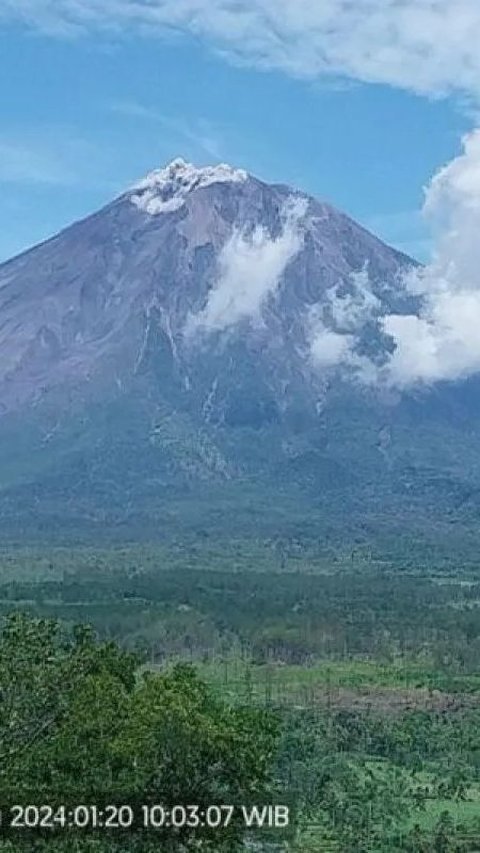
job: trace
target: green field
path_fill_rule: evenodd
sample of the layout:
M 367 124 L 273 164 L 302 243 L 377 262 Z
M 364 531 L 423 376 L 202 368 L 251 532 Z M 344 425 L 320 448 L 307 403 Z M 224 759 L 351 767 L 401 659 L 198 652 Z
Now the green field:
M 67 627 L 90 622 L 102 640 L 113 641 L 136 655 L 138 684 L 146 671 L 163 676 L 176 662 L 191 663 L 212 694 L 229 709 L 266 709 L 279 720 L 280 738 L 272 771 L 277 800 L 287 795 L 295 804 L 298 823 L 286 849 L 302 852 L 331 850 L 358 853 L 389 853 L 393 851 L 479 851 L 480 843 L 480 577 L 472 564 L 454 571 L 444 565 L 397 566 L 362 552 L 326 554 L 306 543 L 265 540 L 212 541 L 197 537 L 188 542 L 112 548 L 10 549 L 0 554 L 0 617 L 17 610 L 60 620 Z

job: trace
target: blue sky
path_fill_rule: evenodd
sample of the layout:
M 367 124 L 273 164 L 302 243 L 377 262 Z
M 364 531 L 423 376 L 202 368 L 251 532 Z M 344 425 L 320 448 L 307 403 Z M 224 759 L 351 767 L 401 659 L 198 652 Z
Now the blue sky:
M 415 69 L 415 51 L 406 28 L 404 55 L 398 62 L 387 56 L 384 70 L 362 51 L 361 34 L 351 48 L 351 56 L 338 56 L 338 45 L 330 46 L 329 35 L 299 42 L 297 19 L 282 30 L 279 48 L 276 23 L 267 17 L 268 0 L 241 0 L 238 6 L 245 16 L 238 24 L 228 0 L 178 0 L 177 5 L 155 0 L 149 8 L 157 9 L 166 20 L 139 19 L 148 6 L 140 0 L 78 0 L 73 12 L 69 0 L 0 0 L 0 258 L 7 258 L 102 205 L 148 171 L 180 155 L 200 164 L 224 161 L 246 168 L 266 180 L 288 182 L 336 204 L 389 242 L 423 259 L 429 254 L 429 236 L 420 215 L 424 187 L 439 168 L 460 153 L 462 136 L 472 125 L 470 56 L 459 67 L 454 44 L 445 46 L 445 61 L 453 66 L 444 74 L 441 54 Z M 315 4 L 312 0 L 282 0 L 277 5 L 279 21 L 295 8 L 304 10 L 306 33 Z M 330 0 L 332 5 L 348 14 L 346 0 Z M 249 29 L 253 13 L 266 30 Z M 454 9 L 452 2 L 437 0 L 438 5 Z M 434 5 L 436 0 L 423 0 L 425 7 Z M 396 7 L 396 0 L 386 0 L 386 6 Z M 463 0 L 467 12 L 475 7 Z M 75 17 L 83 4 L 81 20 Z M 264 41 L 255 43 L 259 31 Z

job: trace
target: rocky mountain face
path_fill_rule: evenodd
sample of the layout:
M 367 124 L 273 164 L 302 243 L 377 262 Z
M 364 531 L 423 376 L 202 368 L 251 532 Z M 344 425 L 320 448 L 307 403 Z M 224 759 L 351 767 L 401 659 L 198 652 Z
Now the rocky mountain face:
M 424 391 L 406 391 L 385 380 L 385 369 L 395 345 L 383 329 L 384 315 L 415 312 L 415 299 L 403 282 L 415 262 L 388 247 L 334 208 L 282 185 L 268 185 L 242 171 L 225 166 L 198 169 L 180 160 L 151 174 L 99 212 L 0 267 L 0 524 L 4 530 L 103 529 L 166 531 L 181 521 L 198 528 L 224 523 L 224 518 L 252 519 L 273 529 L 295 513 L 314 514 L 322 531 L 352 524 L 365 532 L 391 522 L 403 531 L 420 519 L 476 518 L 476 475 L 479 469 L 476 381 Z M 276 517 L 277 507 L 285 506 L 285 516 Z

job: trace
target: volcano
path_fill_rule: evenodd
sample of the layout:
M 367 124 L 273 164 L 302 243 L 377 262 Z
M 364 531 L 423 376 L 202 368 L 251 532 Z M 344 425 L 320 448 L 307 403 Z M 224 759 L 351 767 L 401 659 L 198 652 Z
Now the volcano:
M 312 536 L 360 539 L 411 535 L 450 538 L 454 529 L 475 537 L 480 463 L 479 392 L 477 379 L 425 388 L 403 388 L 388 380 L 388 366 L 396 343 L 385 333 L 384 316 L 416 312 L 416 298 L 405 283 L 416 261 L 391 248 L 330 205 L 284 185 L 266 183 L 239 169 L 224 165 L 200 168 L 178 160 L 142 179 L 106 207 L 0 267 L 0 528 L 6 536 L 66 535 L 75 530 L 94 537 L 107 530 L 127 536 L 169 535 L 173 531 L 256 530 L 266 532 L 309 530 Z

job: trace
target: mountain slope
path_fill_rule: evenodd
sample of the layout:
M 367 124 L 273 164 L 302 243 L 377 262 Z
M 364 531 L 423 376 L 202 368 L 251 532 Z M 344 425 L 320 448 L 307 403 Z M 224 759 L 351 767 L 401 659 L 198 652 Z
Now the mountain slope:
M 150 175 L 104 209 L 0 268 L 0 507 L 3 530 L 120 528 L 127 532 L 219 523 L 234 510 L 241 525 L 246 518 L 270 530 L 279 524 L 272 502 L 285 507 L 286 516 L 314 513 L 320 528 L 380 529 L 391 524 L 404 530 L 424 518 L 444 523 L 446 513 L 477 516 L 476 484 L 479 467 L 476 382 L 409 394 L 378 380 L 394 346 L 381 327 L 384 314 L 414 312 L 416 303 L 403 281 L 414 262 L 388 247 L 332 207 L 281 185 L 267 185 L 242 171 L 223 166 L 200 169 L 177 161 Z

